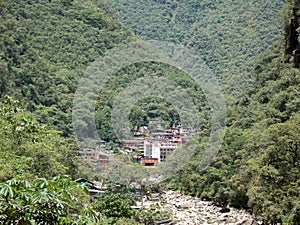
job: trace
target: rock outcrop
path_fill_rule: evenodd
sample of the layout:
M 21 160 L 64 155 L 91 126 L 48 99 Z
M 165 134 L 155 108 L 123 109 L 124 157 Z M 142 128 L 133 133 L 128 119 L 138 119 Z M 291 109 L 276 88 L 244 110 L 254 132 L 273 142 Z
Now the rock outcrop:
M 298 39 L 299 39 L 299 31 L 298 33 L 300 19 L 299 14 L 299 9 L 300 1 L 298 0 L 297 0 L 292 10 L 292 13 L 290 17 L 289 25 L 286 29 L 287 34 L 285 35 L 287 36 L 285 50 L 285 54 L 288 58 L 288 62 L 292 64 L 292 67 L 296 68 L 300 68 L 300 47 Z

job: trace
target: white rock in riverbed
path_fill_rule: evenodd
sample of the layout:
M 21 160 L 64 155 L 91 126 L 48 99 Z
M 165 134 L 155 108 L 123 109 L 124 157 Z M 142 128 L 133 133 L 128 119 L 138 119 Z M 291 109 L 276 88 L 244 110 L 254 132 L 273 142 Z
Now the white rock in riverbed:
M 202 201 L 198 198 L 185 195 L 177 191 L 167 191 L 161 196 L 164 207 L 170 210 L 173 214 L 173 218 L 174 224 L 181 225 L 239 225 L 257 225 L 257 223 L 252 215 L 248 213 L 244 210 L 238 210 L 233 208 L 229 208 L 228 212 L 224 213 L 220 212 L 222 208 L 214 206 L 211 202 Z

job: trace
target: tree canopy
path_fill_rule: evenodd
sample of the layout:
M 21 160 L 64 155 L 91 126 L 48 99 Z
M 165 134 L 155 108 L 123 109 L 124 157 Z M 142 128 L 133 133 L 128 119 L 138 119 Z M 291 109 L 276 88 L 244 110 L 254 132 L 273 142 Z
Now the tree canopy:
M 212 199 L 214 203 L 225 207 L 229 205 L 250 210 L 267 224 L 299 224 L 300 218 L 299 136 L 300 118 L 299 23 L 300 2 L 296 0 L 256 1 L 178 1 L 162 0 L 140 1 L 115 1 L 45 0 L 0 0 L 0 205 L 0 222 L 6 224 L 34 224 L 44 220 L 49 224 L 64 224 L 135 223 L 129 202 L 118 195 L 109 195 L 84 212 L 80 209 L 82 203 L 87 204 L 86 193 L 70 180 L 83 172 L 76 162 L 75 151 L 77 147 L 73 138 L 71 117 L 73 100 L 79 79 L 90 64 L 111 49 L 139 38 L 165 40 L 186 46 L 203 59 L 216 75 L 226 93 L 227 106 L 225 137 L 219 152 L 207 169 L 200 168 L 199 163 L 206 149 L 210 133 L 211 111 L 204 93 L 192 78 L 178 68 L 155 62 L 140 62 L 120 69 L 104 84 L 95 102 L 97 131 L 104 140 L 112 142 L 118 141 L 110 120 L 114 101 L 121 91 L 134 81 L 144 77 L 165 77 L 176 84 L 190 96 L 200 115 L 204 129 L 186 147 L 196 150 L 191 160 L 172 177 L 165 181 L 165 185 L 205 199 Z M 132 107 L 129 117 L 131 128 L 149 123 L 151 119 L 159 117 L 170 126 L 180 121 L 178 113 L 170 102 L 157 96 L 141 99 Z M 126 173 L 122 168 L 128 168 L 133 179 L 139 180 L 142 169 L 132 166 L 131 162 L 119 168 L 118 172 Z M 80 121 L 81 128 L 89 132 L 89 126 Z M 140 222 L 150 212 L 140 212 Z M 74 194 L 82 196 L 81 202 L 74 201 Z M 69 216 L 73 212 L 79 216 L 76 221 Z

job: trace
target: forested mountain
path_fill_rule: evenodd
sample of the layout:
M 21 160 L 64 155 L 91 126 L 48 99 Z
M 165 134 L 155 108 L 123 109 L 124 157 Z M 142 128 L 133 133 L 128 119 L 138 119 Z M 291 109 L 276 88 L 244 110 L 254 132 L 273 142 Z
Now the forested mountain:
M 0 150 L 0 180 L 5 181 L 17 177 L 33 180 L 38 176 L 49 178 L 61 174 L 67 174 L 74 177 L 79 174 L 73 150 L 77 149 L 72 138 L 71 117 L 73 99 L 79 79 L 90 64 L 111 49 L 140 38 L 162 40 L 183 44 L 201 57 L 214 72 L 228 96 L 224 142 L 212 164 L 204 170 L 198 166 L 209 139 L 210 126 L 210 108 L 202 90 L 188 75 L 174 67 L 154 62 L 137 63 L 121 69 L 103 86 L 96 103 L 96 123 L 101 138 L 111 142 L 117 140 L 111 125 L 111 113 L 114 99 L 124 87 L 140 77 L 163 76 L 178 84 L 191 96 L 203 120 L 203 129 L 191 143 L 197 150 L 191 161 L 174 176 L 166 181 L 165 185 L 205 199 L 210 199 L 222 206 L 231 206 L 248 209 L 268 224 L 299 224 L 300 218 L 300 135 L 300 101 L 299 12 L 300 4 L 299 0 L 275 1 L 213 1 L 125 0 L 107 2 L 90 0 L 0 0 Z M 170 125 L 180 121 L 178 114 L 169 102 L 158 97 L 140 100 L 131 111 L 130 120 L 132 127 L 147 124 L 151 118 L 161 117 Z M 1 184 L 0 203 L 17 200 L 28 203 L 22 190 L 24 185 L 31 191 L 46 186 L 56 194 L 69 185 L 60 184 L 60 188 L 53 187 L 59 180 L 48 182 L 33 181 L 34 188 L 25 182 L 11 181 L 7 184 Z M 39 207 L 45 199 L 40 196 Z M 21 196 L 14 197 L 14 191 Z M 281 29 L 276 22 L 280 21 Z
M 151 78 L 155 79 L 163 77 L 177 85 L 174 95 L 178 97 L 182 92 L 186 92 L 193 101 L 198 111 L 199 116 L 203 128 L 208 126 L 210 115 L 210 110 L 205 95 L 197 83 L 185 73 L 172 66 L 154 62 L 143 62 L 134 64 L 122 69 L 106 83 L 100 92 L 100 95 L 97 104 L 97 108 L 96 117 L 99 134 L 101 138 L 107 141 L 116 141 L 117 139 L 114 133 L 111 123 L 111 114 L 114 101 L 122 89 L 136 80 L 144 78 Z M 159 118 L 166 123 L 166 127 L 170 127 L 174 124 L 179 124 L 180 122 L 179 112 L 177 112 L 175 106 L 170 102 L 157 95 L 156 97 L 149 97 L 138 99 L 138 103 L 134 105 L 129 116 L 131 130 L 142 125 L 148 125 L 150 120 Z M 140 88 L 144 93 L 151 92 L 152 87 L 145 86 Z
M 1 49 L 0 68 L 1 74 L 0 95 L 8 94 L 15 97 L 25 104 L 27 109 L 34 112 L 40 122 L 46 123 L 63 132 L 64 136 L 71 136 L 71 112 L 73 97 L 77 87 L 77 83 L 89 63 L 95 60 L 107 50 L 122 42 L 128 41 L 133 37 L 130 31 L 123 26 L 114 16 L 107 7 L 100 7 L 98 1 L 79 1 L 75 0 L 57 1 L 39 0 L 35 1 L 27 0 L 2 1 L 0 8 L 0 23 L 1 29 L 0 43 Z
M 253 75 L 254 61 L 258 54 L 272 45 L 280 33 L 278 22 L 278 13 L 284 0 L 264 1 L 251 0 L 247 1 L 240 0 L 226 1 L 216 0 L 218 1 L 203 0 L 199 1 L 181 0 L 151 0 L 147 1 L 139 0 L 111 0 L 106 3 L 111 6 L 118 14 L 126 26 L 130 27 L 138 36 L 146 40 L 151 39 L 168 41 L 187 46 L 202 58 L 214 72 L 223 86 L 224 92 L 236 95 L 238 96 L 242 91 L 253 87 Z
M 268 224 L 299 224 L 300 218 L 300 191 L 299 187 L 300 178 L 299 149 L 300 141 L 299 137 L 300 83 L 300 74 L 298 61 L 299 41 L 299 1 L 288 1 L 282 11 L 283 28 L 284 34 L 272 47 L 257 58 L 255 69 L 256 73 L 255 88 L 242 96 L 232 105 L 228 107 L 227 118 L 227 127 L 223 145 L 213 164 L 204 170 L 199 167 L 203 146 L 207 138 L 205 133 L 197 141 L 199 148 L 199 153 L 193 161 L 178 173 L 179 177 L 175 177 L 169 182 L 172 186 L 204 198 L 213 199 L 217 204 L 248 208 L 256 215 L 261 217 Z
M 77 87 L 77 83 L 88 65 L 109 49 L 119 44 L 135 39 L 129 28 L 133 30 L 138 36 L 153 39 L 172 41 L 186 45 L 204 60 L 217 75 L 224 91 L 231 94 L 236 94 L 252 86 L 253 80 L 253 60 L 257 54 L 270 45 L 279 33 L 276 21 L 277 13 L 281 5 L 281 1 L 259 3 L 255 2 L 199 2 L 184 1 L 180 2 L 172 1 L 149 1 L 145 2 L 135 1 L 117 1 L 101 2 L 93 1 L 83 2 L 71 1 L 1 1 L 1 37 L 2 41 L 1 56 L 1 95 L 8 94 L 22 100 L 28 110 L 34 112 L 39 122 L 50 124 L 54 128 L 63 132 L 63 136 L 72 136 L 71 119 L 71 112 L 73 97 Z M 116 76 L 129 76 L 129 80 L 120 78 L 118 87 L 113 87 L 112 93 L 107 94 L 106 87 L 101 93 L 97 110 L 97 126 L 101 138 L 110 141 L 115 139 L 110 119 L 111 105 L 118 90 L 142 75 L 165 74 L 169 67 L 141 64 L 136 64 L 119 72 Z M 146 124 L 152 118 L 161 113 L 165 115 L 163 119 L 172 123 L 178 120 L 170 108 L 170 104 L 162 101 L 154 100 L 151 105 L 136 106 L 131 115 L 132 126 Z M 202 106 L 200 114 L 203 118 L 203 126 L 207 125 L 207 106 Z M 197 92 L 197 87 L 193 85 L 186 85 L 177 79 L 177 83 Z M 151 116 L 142 115 L 142 111 L 153 110 L 157 112 Z M 173 69 L 172 76 L 182 76 L 182 72 Z M 125 20 L 128 29 L 119 22 L 119 17 Z M 108 5 L 120 10 L 113 13 Z M 203 99 L 203 94 L 201 94 L 196 98 Z M 172 114 L 174 118 L 165 118 Z M 134 78 L 133 74 L 141 74 Z M 247 10 L 252 13 L 243 13 Z

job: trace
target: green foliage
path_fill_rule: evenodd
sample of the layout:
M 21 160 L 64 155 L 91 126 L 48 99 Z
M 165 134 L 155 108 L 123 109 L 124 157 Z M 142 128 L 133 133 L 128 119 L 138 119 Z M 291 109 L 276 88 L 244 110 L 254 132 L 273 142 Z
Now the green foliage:
M 146 2 L 142 0 L 111 0 L 107 2 L 118 14 L 125 24 L 133 30 L 135 34 L 147 40 L 152 39 L 157 40 L 170 41 L 187 46 L 204 60 L 217 76 L 225 91 L 229 93 L 238 95 L 246 90 L 250 90 L 253 85 L 253 75 L 254 61 L 257 55 L 273 44 L 280 34 L 279 26 L 277 22 L 277 15 L 284 1 L 283 0 L 269 1 L 257 1 L 253 0 L 247 1 L 239 0 L 231 1 L 227 0 L 223 1 L 212 1 L 208 0 L 194 1 L 187 0 L 175 1 L 166 1 L 150 0 Z
M 142 224 L 137 222 L 133 219 L 125 218 L 121 218 L 116 221 L 116 225 L 142 225 Z
M 91 207 L 96 211 L 107 217 L 110 221 L 109 225 L 110 224 L 114 224 L 118 219 L 119 218 L 131 218 L 134 214 L 134 210 L 130 207 L 134 204 L 133 203 L 130 199 L 125 198 L 119 193 L 115 193 L 117 194 L 106 194 L 102 195 L 100 199 L 92 203 Z
M 299 147 L 300 73 L 298 68 L 291 68 L 283 54 L 283 43 L 288 37 L 283 37 L 270 49 L 254 60 L 261 51 L 269 47 L 280 33 L 275 22 L 276 13 L 284 1 L 192 1 L 126 1 L 108 1 L 134 32 L 143 37 L 170 41 L 187 46 L 195 51 L 213 70 L 227 93 L 240 96 L 236 101 L 228 98 L 231 105 L 227 111 L 227 128 L 222 148 L 212 164 L 204 170 L 198 166 L 209 137 L 209 129 L 200 132 L 196 139 L 186 147 L 196 149 L 191 161 L 184 165 L 176 175 L 170 179 L 167 185 L 206 199 L 212 199 L 218 205 L 248 208 L 263 219 L 266 223 L 299 224 L 300 194 Z M 0 5 L 0 95 L 2 99 L 0 106 L 0 181 L 7 181 L 0 184 L 0 220 L 2 224 L 38 224 L 42 221 L 48 224 L 124 224 L 133 222 L 132 202 L 119 194 L 108 195 L 83 211 L 81 203 L 86 203 L 85 194 L 66 177 L 47 180 L 54 176 L 67 173 L 75 176 L 77 168 L 73 160 L 74 140 L 60 138 L 71 136 L 71 112 L 73 96 L 76 89 L 76 83 L 88 65 L 111 48 L 135 39 L 131 32 L 118 21 L 115 15 L 103 2 L 71 0 L 33 1 L 1 0 Z M 134 80 L 146 76 L 164 76 L 177 84 L 190 95 L 199 111 L 204 127 L 209 127 L 209 108 L 204 94 L 192 79 L 178 69 L 152 62 L 131 65 L 117 72 L 103 87 L 98 98 L 96 116 L 100 137 L 108 141 L 116 141 L 110 120 L 113 103 L 118 93 Z M 153 118 L 159 117 L 169 125 L 179 121 L 178 115 L 170 103 L 158 98 L 146 98 L 139 101 L 132 109 L 130 116 L 131 127 L 146 125 Z M 145 175 L 142 167 L 121 159 L 114 167 L 107 170 L 107 175 L 114 184 L 117 180 L 127 191 L 131 182 L 141 182 Z M 287 36 L 290 25 L 291 9 L 299 7 L 299 1 L 288 0 L 282 11 L 280 22 Z M 156 210 L 143 209 L 136 214 L 142 223 L 151 223 L 160 217 Z M 83 131 L 89 132 L 89 124 L 80 121 Z M 20 100 L 20 104 L 12 98 L 3 97 L 8 94 Z M 39 122 L 50 125 L 61 133 L 51 129 Z M 78 214 L 77 220 L 70 217 L 71 213 Z M 16 179 L 21 175 L 29 180 Z
M 61 138 L 57 131 L 51 130 L 44 125 L 40 124 L 34 120 L 31 114 L 22 109 L 17 101 L 7 96 L 4 101 L 0 103 L 0 151 L 0 180 L 5 180 L 10 179 L 18 175 L 39 176 L 50 178 L 57 175 L 67 173 L 75 175 L 76 173 L 76 168 L 74 154 L 68 140 Z
M 78 80 L 88 65 L 109 49 L 132 38 L 130 31 L 123 26 L 107 8 L 94 1 L 66 0 L 55 0 L 51 1 L 45 0 L 36 1 L 26 0 L 22 1 L 12 0 L 3 0 L 0 6 L 0 70 L 1 74 L 0 83 L 0 96 L 8 94 L 17 98 L 29 110 L 33 112 L 39 121 L 50 125 L 57 130 L 63 131 L 62 136 L 71 136 L 71 111 L 73 98 Z
M 172 215 L 170 212 L 164 210 L 161 205 L 157 204 L 153 204 L 149 207 L 144 207 L 137 211 L 135 216 L 136 216 L 137 221 L 141 223 L 146 225 L 155 224 L 155 222 L 163 220 L 170 219 Z
M 171 179 L 168 185 L 206 199 L 213 199 L 216 204 L 223 206 L 231 205 L 235 207 L 248 209 L 261 218 L 267 224 L 299 224 L 300 213 L 299 208 L 299 171 L 300 167 L 299 162 L 299 100 L 300 74 L 299 69 L 292 68 L 291 64 L 286 63 L 282 53 L 284 43 L 282 43 L 287 37 L 282 37 L 274 46 L 256 59 L 256 75 L 255 88 L 244 94 L 227 109 L 227 128 L 222 148 L 212 164 L 205 170 L 199 169 L 199 162 L 203 151 L 199 143 L 198 147 L 198 154 L 175 176 Z M 283 11 L 290 14 L 288 8 L 299 7 L 299 2 L 289 1 Z M 207 135 L 201 135 L 198 143 L 206 142 Z M 285 23 L 288 27 L 290 22 L 289 16 L 285 15 Z
M 255 213 L 267 219 L 268 222 L 273 223 L 280 221 L 285 224 L 295 224 L 299 223 L 299 195 L 300 191 L 299 187 L 300 161 L 300 145 L 299 132 L 300 116 L 296 114 L 296 116 L 283 123 L 279 123 L 271 126 L 266 130 L 266 135 L 267 147 L 259 152 L 258 156 L 250 160 L 247 173 L 251 173 L 252 177 L 248 185 L 249 206 L 251 206 Z
M 71 215 L 74 214 L 81 214 L 82 206 L 88 203 L 88 196 L 83 187 L 75 182 L 72 182 L 70 178 L 65 176 L 60 176 L 50 180 L 42 178 L 38 178 L 31 181 L 21 178 L 9 180 L 4 183 L 0 183 L 0 220 L 1 224 L 20 224 L 24 225 L 28 224 L 47 224 L 51 225 L 60 224 L 87 224 L 79 221 L 75 222 Z M 94 212 L 90 219 L 93 219 L 95 225 L 97 221 L 97 214 Z M 81 216 L 78 217 L 82 220 Z
M 111 187 L 113 192 L 113 187 L 115 184 L 119 184 L 123 186 L 125 190 L 129 189 L 132 183 L 136 183 L 141 184 L 143 179 L 149 177 L 150 175 L 150 171 L 143 165 L 139 163 L 133 163 L 129 155 L 119 155 L 115 156 L 111 159 L 113 159 L 109 164 L 104 174 L 107 180 L 107 184 Z
M 96 110 L 96 119 L 99 136 L 103 139 L 109 141 L 111 140 L 116 141 L 116 139 L 111 122 L 111 114 L 114 102 L 120 92 L 133 81 L 146 77 L 154 77 L 152 78 L 163 77 L 176 84 L 178 88 L 174 94 L 174 96 L 180 96 L 180 91 L 184 91 L 190 96 L 199 112 L 199 117 L 203 126 L 207 128 L 210 118 L 209 114 L 210 110 L 205 95 L 197 83 L 193 79 L 183 72 L 171 66 L 153 62 L 144 62 L 142 63 L 137 63 L 122 69 L 109 80 L 106 83 L 99 93 Z M 179 115 L 172 102 L 169 102 L 159 97 L 146 97 L 139 100 L 132 108 L 129 116 L 129 120 L 132 130 L 136 127 L 143 126 L 141 125 L 148 126 L 150 120 L 159 118 L 164 121 L 167 127 L 180 123 Z M 151 87 L 143 86 L 144 93 L 148 94 Z

